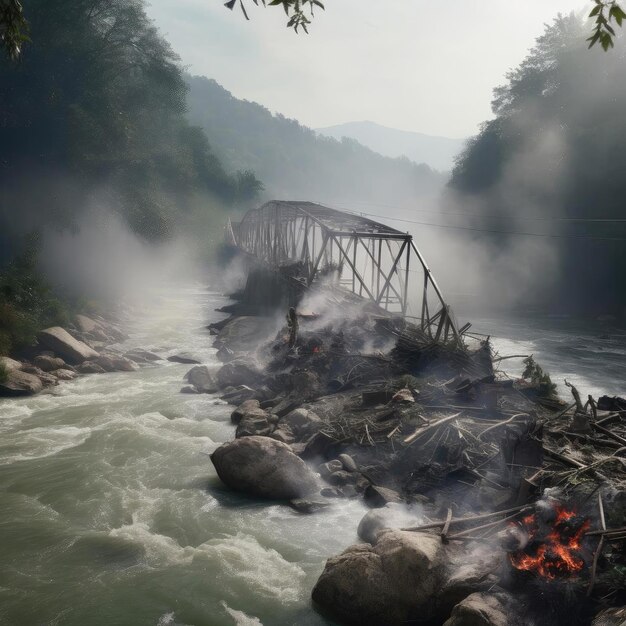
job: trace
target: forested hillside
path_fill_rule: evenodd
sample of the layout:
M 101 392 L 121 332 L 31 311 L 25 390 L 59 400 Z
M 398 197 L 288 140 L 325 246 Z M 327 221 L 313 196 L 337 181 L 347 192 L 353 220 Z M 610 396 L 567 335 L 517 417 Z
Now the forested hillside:
M 472 139 L 457 161 L 450 185 L 464 211 L 471 215 L 485 215 L 489 218 L 474 217 L 472 227 L 490 230 L 541 233 L 546 244 L 559 252 L 559 278 L 544 297 L 544 302 L 562 310 L 623 313 L 626 309 L 626 214 L 623 207 L 626 190 L 626 50 L 623 37 L 618 38 L 615 49 L 608 53 L 596 48 L 589 50 L 585 41 L 586 27 L 576 16 L 558 18 L 550 25 L 523 63 L 508 75 L 508 83 L 495 90 L 493 104 L 494 119 L 485 122 L 479 135 Z M 497 233 L 488 236 L 503 248 L 525 236 Z
M 259 183 L 249 173 L 237 175 L 227 172 L 213 152 L 203 131 L 190 125 L 185 116 L 187 90 L 177 57 L 144 13 L 144 3 L 138 0 L 64 0 L 60 1 L 28 0 L 24 4 L 33 43 L 25 47 L 21 59 L 13 63 L 4 58 L 0 66 L 0 145 L 1 231 L 26 232 L 53 224 L 57 227 L 69 226 L 97 194 L 98 202 L 121 213 L 134 231 L 149 240 L 160 240 L 171 235 L 194 207 L 196 196 L 215 199 L 215 207 L 254 197 Z
M 283 199 L 302 199 L 341 204 L 357 209 L 367 203 L 399 204 L 403 206 L 413 206 L 440 190 L 446 178 L 423 164 L 418 165 L 405 158 L 386 158 L 352 140 L 338 140 L 319 136 L 312 130 L 279 114 L 274 115 L 267 109 L 256 103 L 238 99 L 213 80 L 197 76 L 188 78 L 189 90 L 189 116 L 192 123 L 201 126 L 207 133 L 219 157 L 231 169 L 252 169 L 264 183 L 267 197 Z

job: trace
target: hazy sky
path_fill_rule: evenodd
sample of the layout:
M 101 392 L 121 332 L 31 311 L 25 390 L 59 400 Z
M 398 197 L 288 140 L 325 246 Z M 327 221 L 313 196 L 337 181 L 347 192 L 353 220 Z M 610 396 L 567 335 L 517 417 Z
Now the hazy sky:
M 246 0 L 251 20 L 246 22 L 240 10 L 228 11 L 221 0 L 151 0 L 148 12 L 192 73 L 214 78 L 237 97 L 259 102 L 272 110 L 294 118 L 311 127 L 322 127 L 350 121 L 371 120 L 390 127 L 460 138 L 474 133 L 479 123 L 490 117 L 491 89 L 503 82 L 505 73 L 521 61 L 536 38 L 557 13 L 585 8 L 585 0 L 325 0 L 326 10 L 318 12 L 307 36 L 285 28 L 286 17 L 280 7 L 263 9 Z

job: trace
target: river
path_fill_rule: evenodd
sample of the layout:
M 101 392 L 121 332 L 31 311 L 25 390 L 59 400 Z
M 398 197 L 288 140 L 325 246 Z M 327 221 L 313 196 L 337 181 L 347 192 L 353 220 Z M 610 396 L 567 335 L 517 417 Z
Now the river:
M 356 527 L 366 508 L 358 501 L 342 501 L 320 514 L 305 516 L 287 507 L 243 498 L 222 488 L 207 454 L 235 433 L 229 419 L 232 408 L 212 396 L 179 394 L 188 366 L 163 362 L 133 372 L 86 376 L 55 388 L 53 392 L 25 399 L 0 401 L 0 624 L 8 626 L 187 626 L 318 625 L 330 623 L 311 609 L 310 592 L 327 559 L 356 540 Z M 583 342 L 569 328 L 480 320 L 475 329 L 507 337 L 495 341 L 502 354 L 533 352 L 557 380 L 567 374 L 587 392 L 624 392 L 624 339 L 597 340 L 595 331 Z M 186 350 L 210 366 L 219 367 L 205 324 L 223 316 L 213 310 L 226 299 L 197 285 L 158 292 L 132 326 L 126 346 L 146 348 L 165 356 Z

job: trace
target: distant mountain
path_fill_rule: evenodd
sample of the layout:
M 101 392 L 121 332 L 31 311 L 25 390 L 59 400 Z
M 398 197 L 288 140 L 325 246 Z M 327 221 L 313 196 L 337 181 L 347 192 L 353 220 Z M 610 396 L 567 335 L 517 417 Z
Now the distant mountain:
M 351 139 L 338 140 L 323 136 L 293 120 L 277 114 L 256 103 L 238 99 L 211 78 L 189 76 L 188 113 L 189 120 L 206 131 L 211 147 L 226 167 L 236 170 L 252 170 L 265 186 L 265 198 L 317 201 L 362 212 L 381 213 L 381 205 L 388 207 L 412 207 L 425 203 L 442 189 L 448 177 L 424 164 L 417 164 L 406 158 L 390 158 L 379 154 Z
M 343 137 L 354 139 L 360 143 L 381 154 L 390 157 L 397 157 L 404 156 L 418 163 L 425 163 L 435 169 L 445 171 L 452 170 L 454 163 L 454 158 L 463 148 L 465 140 L 429 135 L 416 132 L 400 130 L 383 126 L 370 121 L 352 122 L 323 128 L 315 129 L 322 135 L 339 139 Z

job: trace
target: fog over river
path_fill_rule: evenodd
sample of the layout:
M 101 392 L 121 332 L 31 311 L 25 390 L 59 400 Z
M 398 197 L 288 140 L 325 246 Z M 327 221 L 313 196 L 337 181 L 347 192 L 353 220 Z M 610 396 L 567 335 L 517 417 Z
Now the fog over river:
M 311 609 L 310 592 L 327 559 L 355 541 L 358 522 L 367 509 L 358 501 L 342 500 L 323 512 L 308 517 L 285 507 L 239 497 L 221 486 L 207 454 L 235 434 L 229 418 L 232 408 L 212 396 L 179 394 L 188 365 L 160 362 L 135 372 L 85 376 L 54 388 L 54 392 L 25 399 L 0 401 L 0 624 L 10 626 L 50 625 L 59 626 L 126 626 L 316 625 L 330 623 Z M 598 340 L 600 329 L 588 330 L 584 336 L 572 321 L 502 322 L 480 319 L 473 327 L 478 331 L 502 336 L 494 342 L 503 354 L 532 352 L 558 382 L 571 377 L 584 393 L 624 393 L 626 343 L 622 334 Z M 210 366 L 219 367 L 206 324 L 224 316 L 213 311 L 227 300 L 197 285 L 163 289 L 137 318 L 125 346 L 146 348 L 164 356 L 188 351 Z M 520 362 L 505 361 L 515 371 Z

